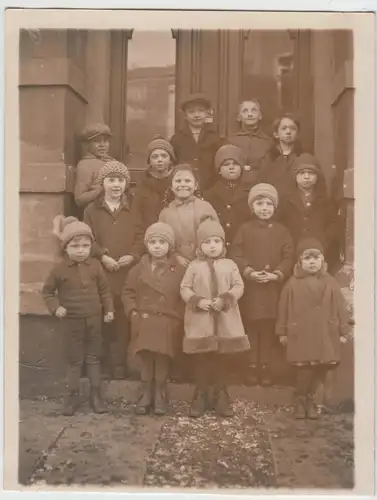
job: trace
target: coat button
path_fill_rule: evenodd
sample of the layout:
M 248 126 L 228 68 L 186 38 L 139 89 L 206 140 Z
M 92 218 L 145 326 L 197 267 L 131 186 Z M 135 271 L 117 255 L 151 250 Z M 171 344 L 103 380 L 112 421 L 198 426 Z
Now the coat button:
M 165 297 L 161 296 L 160 299 L 160 301 L 163 301 L 161 302 L 165 301 Z
M 266 270 L 269 270 L 270 268 L 269 264 L 268 266 L 267 264 L 265 267 Z
M 226 204 L 226 207 L 229 211 L 232 207 L 232 206 L 228 204 L 227 206 Z
M 268 224 L 268 228 L 272 228 L 272 224 L 270 224 L 272 223 Z
M 143 313 L 142 316 L 143 319 L 146 319 L 150 316 L 146 313 Z
M 115 219 L 112 223 L 114 226 L 116 223 Z
M 226 222 L 226 227 L 230 227 L 231 225 L 232 224 L 228 222 L 227 224 Z

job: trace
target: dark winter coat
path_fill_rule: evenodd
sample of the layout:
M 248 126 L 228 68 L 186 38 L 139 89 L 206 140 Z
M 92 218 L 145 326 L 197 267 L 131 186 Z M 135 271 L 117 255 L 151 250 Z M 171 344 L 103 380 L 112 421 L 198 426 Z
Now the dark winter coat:
M 275 146 L 271 150 L 264 158 L 261 162 L 260 166 L 258 182 L 267 183 L 273 185 L 278 192 L 280 202 L 296 189 L 296 181 L 293 169 L 293 165 L 295 158 L 303 153 L 301 146 L 298 144 L 294 150 L 287 156 L 282 155 L 279 149 Z
M 220 146 L 224 144 L 224 139 L 220 138 L 219 134 L 208 124 L 204 125 L 200 134 L 198 142 L 196 142 L 187 123 L 171 138 L 171 143 L 174 149 L 178 163 L 190 163 L 194 169 L 198 179 L 201 191 L 208 189 L 213 185 L 216 179 L 216 173 L 214 165 L 214 158 L 216 153 Z
M 219 176 L 215 185 L 204 193 L 203 198 L 211 204 L 215 210 L 224 229 L 226 238 L 226 245 L 229 247 L 234 238 L 239 227 L 251 217 L 251 215 L 247 200 L 248 198 L 248 189 L 240 182 L 230 183 Z
M 144 251 L 144 247 L 142 243 L 142 235 L 138 235 L 134 218 L 131 212 L 126 198 L 123 199 L 118 210 L 112 213 L 102 197 L 96 200 L 86 207 L 84 214 L 84 222 L 88 224 L 92 229 L 95 240 L 92 252 L 93 256 L 100 258 L 105 254 L 117 260 L 122 256 L 129 255 L 134 255 L 134 263 L 138 260 Z M 105 270 L 110 286 L 112 293 L 116 296 L 120 296 L 124 281 L 131 266 L 125 266 L 114 272 L 109 272 Z
M 253 133 L 240 130 L 229 137 L 229 142 L 237 146 L 243 151 L 245 158 L 245 170 L 242 179 L 243 183 L 250 188 L 252 186 L 256 183 L 258 179 L 261 162 L 273 147 L 274 144 L 272 139 L 260 129 L 258 129 Z
M 244 295 L 240 301 L 240 307 L 242 315 L 246 324 L 259 319 L 274 319 L 276 315 L 278 302 L 282 284 L 291 274 L 294 261 L 292 240 L 287 229 L 279 223 L 274 221 L 262 221 L 253 216 L 251 220 L 243 224 L 239 229 L 231 247 L 230 256 L 237 264 L 243 277 L 246 268 L 250 268 L 255 271 L 265 271 L 278 274 L 278 281 L 261 284 L 245 279 L 245 290 Z
M 302 197 L 300 190 L 297 188 L 286 198 L 282 200 L 279 209 L 279 221 L 285 225 L 289 231 L 296 245 L 301 238 L 314 237 L 320 241 L 326 251 L 337 238 L 340 230 L 340 224 L 336 208 L 333 202 L 330 201 L 326 195 L 326 187 L 324 178 L 319 173 L 317 184 L 313 193 L 313 197 L 311 201 L 305 202 Z
M 287 360 L 292 363 L 320 362 L 325 363 L 340 362 L 340 336 L 346 336 L 349 329 L 348 324 L 349 316 L 345 300 L 337 281 L 324 270 L 315 276 L 306 275 L 298 263 L 295 267 L 294 274 L 286 284 L 282 292 L 279 304 L 279 311 L 275 329 L 278 336 L 288 336 L 287 353 Z
M 147 228 L 152 224 L 158 221 L 159 214 L 164 207 L 164 201 L 167 192 L 171 186 L 171 175 L 160 179 L 153 177 L 148 168 L 145 172 L 143 177 L 136 187 L 131 209 L 139 232 L 144 233 Z
M 67 317 L 84 318 L 99 315 L 102 313 L 113 312 L 114 308 L 113 302 L 106 276 L 98 260 L 91 258 L 79 263 L 71 260 L 66 256 L 62 261 L 54 266 L 45 283 L 42 290 L 42 294 L 49 311 L 53 314 L 60 305 L 67 309 Z
M 180 296 L 180 284 L 186 269 L 178 263 L 175 258 L 170 258 L 158 264 L 153 271 L 149 255 L 144 255 L 141 260 L 129 273 L 123 289 L 122 299 L 126 315 L 131 318 L 132 338 L 132 344 L 131 348 L 135 353 L 142 350 L 147 350 L 167 355 L 173 357 L 177 352 L 183 321 L 184 304 Z M 132 311 L 137 311 L 137 316 L 131 315 Z

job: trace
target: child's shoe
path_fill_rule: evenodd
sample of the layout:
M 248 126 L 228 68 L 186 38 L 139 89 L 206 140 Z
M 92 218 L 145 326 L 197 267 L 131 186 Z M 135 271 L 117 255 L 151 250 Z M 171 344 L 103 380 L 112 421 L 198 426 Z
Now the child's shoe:
M 229 395 L 226 389 L 220 389 L 218 392 L 218 396 L 216 404 L 216 412 L 221 416 L 225 418 L 229 418 L 235 415 L 231 406 L 231 403 Z
M 95 413 L 99 414 L 103 414 L 108 412 L 108 410 L 104 402 L 100 393 L 100 388 L 98 387 L 93 387 L 91 388 L 90 397 L 90 403 L 92 408 Z
M 162 416 L 166 414 L 167 412 L 167 390 L 166 383 L 163 383 L 165 384 L 156 385 L 155 389 L 154 404 L 154 414 L 157 415 Z
M 305 419 L 306 417 L 305 397 L 300 396 L 296 398 L 295 405 L 294 417 L 297 419 Z
M 153 404 L 153 384 L 150 382 L 143 382 L 142 387 L 141 394 L 138 401 L 136 405 L 135 412 L 138 415 L 146 415 Z
M 272 385 L 272 381 L 270 371 L 267 365 L 263 365 L 260 372 L 260 381 L 261 385 L 265 387 L 270 386 Z
M 79 407 L 79 392 L 77 391 L 71 391 L 66 397 L 64 402 L 63 413 L 64 416 L 72 416 L 75 414 Z
M 189 416 L 194 418 L 198 418 L 204 415 L 206 408 L 207 399 L 207 395 L 206 391 L 202 389 L 196 388 L 195 391 L 192 403 L 190 409 Z
M 314 402 L 311 396 L 307 398 L 306 417 L 309 419 L 313 420 L 317 420 L 319 416 L 317 407 Z

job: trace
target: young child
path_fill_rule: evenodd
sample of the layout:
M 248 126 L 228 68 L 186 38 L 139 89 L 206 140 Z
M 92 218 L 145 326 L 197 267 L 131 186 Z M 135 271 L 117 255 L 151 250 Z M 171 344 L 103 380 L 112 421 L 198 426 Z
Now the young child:
M 148 145 L 148 168 L 145 172 L 144 176 L 138 184 L 135 193 L 132 204 L 132 210 L 139 232 L 143 234 L 150 225 L 158 220 L 159 215 L 164 205 L 166 194 L 170 187 L 173 168 L 176 160 L 173 148 L 169 142 L 158 136 L 151 141 Z
M 223 142 L 218 134 L 207 120 L 211 106 L 210 100 L 203 94 L 198 93 L 191 95 L 181 103 L 181 108 L 185 115 L 185 122 L 182 128 L 171 139 L 171 143 L 174 149 L 176 158 L 178 163 L 190 163 L 195 171 L 202 192 L 212 186 L 216 178 L 216 173 L 214 170 L 214 158 L 216 152 Z
M 172 176 L 171 191 L 174 198 L 160 213 L 159 220 L 168 224 L 172 227 L 174 233 L 176 245 L 176 257 L 181 264 L 187 266 L 191 260 L 195 259 L 197 246 L 196 235 L 200 222 L 207 218 L 219 220 L 215 210 L 208 202 L 201 199 L 195 195 L 198 188 L 198 184 L 192 167 L 188 164 L 180 164 L 175 167 Z
M 104 361 L 109 375 L 117 379 L 125 378 L 126 368 L 126 355 L 128 339 L 128 322 L 125 316 L 121 298 L 122 288 L 130 267 L 135 263 L 143 252 L 143 247 L 140 246 L 141 237 L 137 232 L 126 194 L 130 182 L 130 178 L 127 166 L 117 161 L 113 160 L 104 164 L 99 172 L 98 183 L 103 187 L 103 195 L 87 206 L 84 212 L 84 220 L 92 229 L 95 240 L 93 247 L 93 256 L 100 259 L 106 271 L 115 306 L 115 321 L 110 325 L 110 330 L 105 336 L 105 357 Z
M 123 291 L 122 298 L 126 314 L 131 320 L 133 352 L 138 354 L 141 360 L 141 369 L 142 391 L 136 407 L 136 414 L 146 414 L 150 408 L 154 405 L 154 414 L 163 415 L 167 412 L 167 383 L 170 359 L 174 358 L 177 353 L 178 344 L 183 316 L 183 304 L 180 297 L 180 284 L 185 271 L 184 267 L 177 263 L 172 254 L 174 247 L 174 234 L 171 228 L 166 223 L 156 222 L 147 229 L 144 240 L 148 252 L 130 272 L 127 278 Z
M 227 388 L 227 356 L 233 353 L 245 351 L 250 348 L 249 342 L 244 330 L 237 302 L 243 294 L 244 286 L 236 264 L 232 260 L 225 258 L 225 233 L 219 222 L 208 219 L 199 226 L 197 233 L 198 251 L 197 258 L 189 265 L 181 284 L 181 295 L 186 304 L 184 323 L 185 334 L 183 344 L 183 352 L 194 356 L 194 367 L 196 383 L 196 388 L 190 411 L 190 417 L 201 417 L 207 409 L 211 408 L 209 389 L 214 385 L 216 410 L 220 416 L 229 417 L 233 415 Z
M 339 228 L 338 214 L 334 205 L 327 196 L 326 182 L 322 171 L 318 162 L 314 157 L 307 153 L 303 153 L 295 159 L 292 167 L 296 178 L 296 188 L 281 204 L 279 212 L 279 220 L 287 227 L 291 234 L 296 246 L 300 239 L 308 237 L 314 237 L 320 241 L 324 249 L 325 259 L 327 262 L 327 251 L 338 236 Z
M 204 199 L 208 201 L 214 208 L 219 216 L 220 222 L 225 231 L 226 242 L 227 248 L 233 240 L 238 229 L 241 224 L 250 218 L 250 213 L 247 201 L 248 195 L 248 191 L 242 182 L 244 161 L 244 156 L 240 148 L 232 145 L 223 145 L 218 150 L 215 157 L 215 166 L 218 173 L 218 179 L 214 186 L 203 194 Z
M 78 207 L 85 208 L 88 204 L 96 199 L 100 195 L 102 187 L 97 181 L 98 174 L 104 163 L 112 159 L 109 155 L 110 140 L 112 135 L 109 127 L 102 123 L 92 123 L 85 126 L 81 134 L 81 139 L 86 149 L 86 153 L 81 159 L 77 165 L 74 193 L 75 201 Z
M 273 217 L 278 204 L 278 195 L 276 190 L 273 186 L 266 184 L 258 184 L 250 190 L 248 201 L 252 215 L 251 219 L 240 227 L 232 245 L 230 255 L 237 265 L 245 281 L 245 293 L 240 302 L 241 313 L 251 346 L 249 374 L 249 384 L 255 384 L 259 382 L 263 385 L 271 385 L 271 357 L 274 338 L 274 329 L 279 296 L 283 282 L 290 276 L 293 265 L 293 247 L 292 240 L 287 229 L 281 224 L 275 221 Z
M 318 411 L 313 400 L 318 384 L 322 383 L 328 371 L 333 369 L 340 363 L 340 342 L 346 342 L 349 317 L 345 300 L 338 283 L 327 272 L 321 243 L 317 240 L 310 238 L 301 241 L 297 248 L 298 261 L 294 268 L 294 272 L 282 291 L 275 331 L 279 337 L 282 344 L 287 346 L 286 353 L 287 359 L 296 369 L 295 417 L 300 419 L 305 418 L 314 419 L 318 418 Z
M 272 184 L 277 190 L 280 200 L 284 200 L 287 195 L 295 188 L 295 183 L 293 171 L 293 165 L 295 158 L 303 152 L 299 139 L 300 123 L 292 114 L 285 114 L 275 120 L 273 124 L 273 135 L 275 144 L 270 151 L 261 162 L 259 173 L 259 182 Z
M 106 409 L 100 393 L 101 376 L 100 371 L 100 363 L 102 339 L 102 320 L 108 323 L 114 319 L 114 310 L 112 298 L 102 266 L 97 260 L 90 257 L 93 240 L 93 235 L 89 226 L 73 217 L 57 216 L 54 221 L 54 233 L 60 240 L 65 257 L 62 261 L 54 266 L 45 283 L 42 291 L 45 302 L 50 312 L 61 320 L 61 326 L 63 330 L 67 363 L 67 379 L 68 393 L 65 399 L 63 414 L 69 416 L 73 416 L 79 406 L 79 385 L 82 366 L 85 359 L 87 371 L 91 386 L 90 400 L 93 410 L 97 413 L 105 413 Z
M 254 98 L 242 101 L 239 106 L 237 120 L 240 126 L 239 131 L 229 137 L 229 142 L 237 146 L 243 151 L 245 159 L 243 182 L 250 189 L 257 181 L 261 161 L 273 147 L 273 141 L 261 128 L 262 113 L 259 101 Z

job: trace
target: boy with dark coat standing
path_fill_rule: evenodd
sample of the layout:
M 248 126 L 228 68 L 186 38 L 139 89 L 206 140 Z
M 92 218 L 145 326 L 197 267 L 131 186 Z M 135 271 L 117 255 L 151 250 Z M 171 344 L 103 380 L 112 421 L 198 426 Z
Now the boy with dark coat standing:
M 143 251 L 139 243 L 142 238 L 137 233 L 133 216 L 130 209 L 126 193 L 130 183 L 130 177 L 127 167 L 118 161 L 113 160 L 104 164 L 99 173 L 98 183 L 103 186 L 104 194 L 98 198 L 85 209 L 84 220 L 92 229 L 95 240 L 93 247 L 93 256 L 99 258 L 105 269 L 113 297 L 115 309 L 115 320 L 109 328 L 109 332 L 105 336 L 105 362 L 107 370 L 115 378 L 120 379 L 125 377 L 126 367 L 126 356 L 128 340 L 128 322 L 125 316 L 121 298 L 122 288 L 130 267 L 137 262 Z
M 214 158 L 217 150 L 225 142 L 208 122 L 206 123 L 211 107 L 211 103 L 206 95 L 199 93 L 191 95 L 181 103 L 181 108 L 185 115 L 185 122 L 182 128 L 170 139 L 177 159 L 177 163 L 186 163 L 191 164 L 199 183 L 199 187 L 202 192 L 210 187 L 214 184 L 216 177 L 216 173 L 214 167 Z
M 231 247 L 230 257 L 236 262 L 245 281 L 245 292 L 240 302 L 240 308 L 247 333 L 251 344 L 249 381 L 252 385 L 259 381 L 263 385 L 271 385 L 271 359 L 274 336 L 274 329 L 279 297 L 282 285 L 291 273 L 293 265 L 293 248 L 292 239 L 287 229 L 278 222 L 274 221 L 273 216 L 278 204 L 278 195 L 276 190 L 273 186 L 266 184 L 258 184 L 250 190 L 248 201 L 252 214 L 250 221 L 244 223 L 239 229 Z

